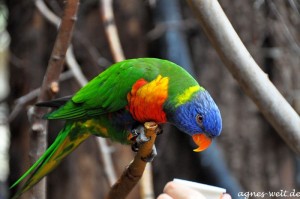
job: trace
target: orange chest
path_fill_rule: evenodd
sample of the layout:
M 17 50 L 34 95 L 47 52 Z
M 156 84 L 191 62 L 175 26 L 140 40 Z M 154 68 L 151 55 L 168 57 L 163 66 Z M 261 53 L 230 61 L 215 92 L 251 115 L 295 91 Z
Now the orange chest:
M 140 122 L 153 121 L 159 123 L 165 123 L 167 120 L 165 112 L 163 110 L 163 106 L 168 96 L 168 89 L 169 77 L 162 77 L 160 74 L 157 78 L 150 82 L 143 79 L 139 79 L 132 87 L 131 91 L 127 95 L 128 104 L 127 108 L 130 112 L 134 119 Z

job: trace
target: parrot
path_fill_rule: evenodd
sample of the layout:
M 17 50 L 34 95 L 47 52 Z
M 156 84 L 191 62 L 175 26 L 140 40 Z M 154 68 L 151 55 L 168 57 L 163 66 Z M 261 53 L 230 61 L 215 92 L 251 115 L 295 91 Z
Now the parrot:
M 199 152 L 204 150 L 209 147 L 213 139 L 221 134 L 222 126 L 222 120 L 220 110 L 206 89 L 199 85 L 197 81 L 186 71 L 180 66 L 170 61 L 156 58 L 136 58 L 126 60 L 116 63 L 109 67 L 93 79 L 73 95 L 46 102 L 37 103 L 37 106 L 42 106 L 56 108 L 51 112 L 46 114 L 44 118 L 50 120 L 65 120 L 65 125 L 49 148 L 43 154 L 11 187 L 15 187 L 28 176 L 29 177 L 20 190 L 15 194 L 14 199 L 30 189 L 57 166 L 65 157 L 79 146 L 84 141 L 92 135 L 109 138 L 113 141 L 130 145 L 136 151 L 141 144 L 147 141 L 144 134 L 143 123 L 152 121 L 160 125 L 165 123 L 169 123 L 175 126 L 181 131 L 191 136 L 197 147 L 194 151 Z M 151 155 L 157 155 L 154 148 Z M 149 162 L 154 158 L 150 157 Z

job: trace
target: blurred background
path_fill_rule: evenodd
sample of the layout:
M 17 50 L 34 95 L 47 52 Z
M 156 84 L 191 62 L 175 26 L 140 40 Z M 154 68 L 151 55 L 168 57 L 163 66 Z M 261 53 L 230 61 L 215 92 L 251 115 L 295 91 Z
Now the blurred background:
M 212 147 L 202 153 L 194 153 L 190 137 L 180 133 L 173 127 L 165 126 L 163 135 L 159 136 L 157 142 L 158 155 L 153 162 L 153 176 L 155 196 L 159 195 L 168 181 L 178 178 L 224 187 L 234 198 L 238 198 L 238 192 L 278 191 L 282 190 L 293 191 L 293 189 L 300 191 L 300 160 L 287 146 L 263 117 L 255 105 L 244 93 L 223 64 L 202 30 L 186 1 L 174 0 L 114 0 L 113 5 L 116 23 L 123 50 L 126 58 L 149 57 L 158 57 L 171 60 L 188 69 L 211 94 L 220 108 L 223 118 L 223 131 L 220 137 L 216 139 Z M 0 199 L 5 199 L 15 192 L 7 187 L 17 180 L 30 166 L 28 157 L 30 126 L 26 111 L 35 103 L 35 97 L 24 100 L 23 96 L 32 92 L 41 85 L 56 36 L 57 28 L 47 20 L 37 8 L 32 0 L 7 0 L 0 3 L 0 135 Z M 299 113 L 300 105 L 300 0 L 242 0 L 236 1 L 218 0 L 241 39 L 256 61 L 284 96 Z M 100 152 L 95 138 L 90 138 L 65 160 L 48 178 L 48 190 L 47 195 L 49 199 L 61 199 L 104 198 L 109 188 L 104 171 Z M 81 2 L 72 41 L 74 53 L 84 75 L 90 80 L 114 62 L 110 51 L 101 16 L 101 0 L 86 0 Z M 119 176 L 134 156 L 129 147 L 112 144 L 112 156 L 117 173 Z M 72 94 L 81 87 L 69 74 L 62 83 L 58 97 Z M 64 5 L 62 0 L 45 0 L 46 6 L 58 16 L 62 15 Z M 52 143 L 64 122 L 50 122 L 49 143 Z M 140 199 L 138 187 L 127 198 Z M 21 198 L 27 199 L 29 194 L 24 194 Z

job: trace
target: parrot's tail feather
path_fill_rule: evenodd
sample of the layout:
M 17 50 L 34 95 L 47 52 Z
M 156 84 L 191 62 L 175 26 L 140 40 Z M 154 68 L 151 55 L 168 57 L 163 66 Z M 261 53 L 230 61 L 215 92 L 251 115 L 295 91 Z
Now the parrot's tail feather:
M 31 174 L 31 175 L 20 190 L 16 193 L 12 199 L 16 199 L 22 194 L 30 189 L 42 179 L 46 175 L 59 165 L 62 159 L 78 147 L 82 142 L 88 138 L 91 134 L 87 132 L 81 132 L 76 130 L 76 123 L 69 123 L 65 127 L 59 134 L 55 141 L 37 161 L 34 165 L 31 166 L 29 170 L 24 173 L 10 188 L 17 186 L 21 181 Z

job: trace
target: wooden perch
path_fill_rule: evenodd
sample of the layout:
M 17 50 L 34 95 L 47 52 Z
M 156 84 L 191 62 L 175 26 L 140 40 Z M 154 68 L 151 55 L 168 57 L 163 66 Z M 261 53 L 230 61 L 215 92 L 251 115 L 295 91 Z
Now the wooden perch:
M 269 79 L 268 77 L 255 62 L 235 31 L 222 9 L 217 0 L 187 0 L 191 7 L 197 15 L 203 29 L 226 66 L 231 73 L 245 92 L 256 104 L 259 109 L 288 145 L 298 154 L 300 154 L 300 117 L 279 92 Z
M 156 123 L 152 122 L 146 122 L 144 125 L 145 129 L 145 133 L 146 137 L 150 139 L 150 140 L 139 147 L 139 151 L 135 155 L 134 159 L 123 173 L 119 180 L 115 183 L 108 194 L 108 195 L 107 199 L 121 199 L 126 198 L 126 197 L 138 182 L 142 176 L 146 166 L 147 162 L 144 161 L 144 160 L 151 152 L 155 142 L 156 138 L 156 130 L 158 126 Z

